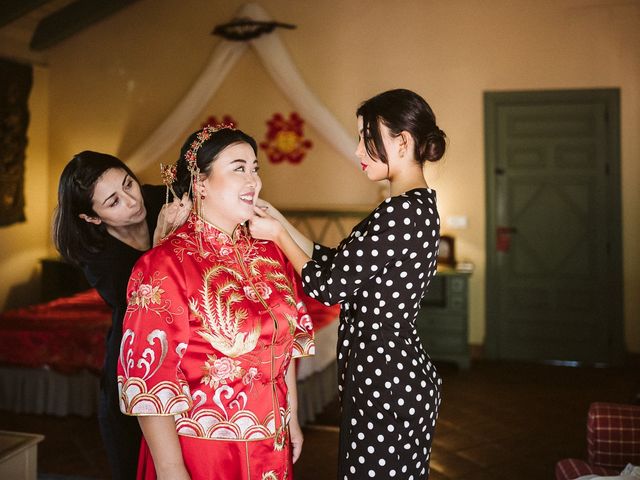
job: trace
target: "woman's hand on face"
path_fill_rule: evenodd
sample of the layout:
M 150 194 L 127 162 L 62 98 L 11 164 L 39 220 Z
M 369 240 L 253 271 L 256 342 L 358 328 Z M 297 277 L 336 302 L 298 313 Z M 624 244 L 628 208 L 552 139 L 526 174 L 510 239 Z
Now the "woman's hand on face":
M 254 206 L 254 215 L 249 221 L 249 229 L 252 236 L 257 239 L 268 240 L 276 242 L 278 237 L 284 228 L 280 222 L 274 218 L 261 207 L 259 206 Z
M 270 211 L 273 207 L 269 202 L 261 198 L 258 198 L 256 202 L 256 207 L 257 207 L 265 211 L 270 212 Z
M 266 212 L 271 216 L 281 222 L 284 218 L 280 211 L 277 209 L 269 202 L 263 199 L 259 198 L 258 199 L 255 206 Z

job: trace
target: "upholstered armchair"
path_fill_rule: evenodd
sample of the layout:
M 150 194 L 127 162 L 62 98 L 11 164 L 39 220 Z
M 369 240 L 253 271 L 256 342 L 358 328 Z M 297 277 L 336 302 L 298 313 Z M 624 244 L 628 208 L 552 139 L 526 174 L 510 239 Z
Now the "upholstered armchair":
M 577 459 L 563 459 L 556 464 L 555 472 L 556 480 L 572 480 L 583 475 L 593 474 L 600 475 L 617 475 L 629 463 L 640 466 L 640 405 L 631 405 L 597 402 L 590 405 L 587 424 L 587 449 L 588 457 L 586 461 Z

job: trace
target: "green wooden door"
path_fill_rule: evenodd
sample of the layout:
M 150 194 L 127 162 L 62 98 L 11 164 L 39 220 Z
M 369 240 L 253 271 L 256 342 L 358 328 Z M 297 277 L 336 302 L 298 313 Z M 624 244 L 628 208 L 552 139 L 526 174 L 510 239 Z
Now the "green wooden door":
M 487 352 L 493 358 L 552 361 L 573 361 L 591 363 L 617 363 L 622 355 L 622 313 L 619 170 L 619 92 L 615 90 L 591 90 L 587 91 L 523 92 L 485 93 L 485 122 L 487 177 Z

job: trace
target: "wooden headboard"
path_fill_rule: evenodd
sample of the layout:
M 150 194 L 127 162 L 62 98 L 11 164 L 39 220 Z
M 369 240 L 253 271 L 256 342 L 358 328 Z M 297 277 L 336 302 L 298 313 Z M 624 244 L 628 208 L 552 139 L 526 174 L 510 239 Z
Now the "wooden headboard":
M 335 246 L 344 238 L 349 234 L 352 228 L 370 213 L 370 210 L 365 208 L 341 209 L 332 210 L 326 209 L 298 209 L 284 208 L 279 211 L 289 220 L 289 222 L 312 241 L 331 247 Z

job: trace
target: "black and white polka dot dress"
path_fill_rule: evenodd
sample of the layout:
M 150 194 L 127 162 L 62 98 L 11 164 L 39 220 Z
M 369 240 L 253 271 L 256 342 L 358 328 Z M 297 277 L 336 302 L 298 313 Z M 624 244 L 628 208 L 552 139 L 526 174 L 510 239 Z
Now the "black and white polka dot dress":
M 315 244 L 312 260 L 302 270 L 303 285 L 307 294 L 327 304 L 342 303 L 338 341 L 338 377 L 342 416 L 340 436 L 339 480 L 371 479 L 428 479 L 430 452 L 440 401 L 441 380 L 418 336 L 415 323 L 421 300 L 435 272 L 439 235 L 439 217 L 437 211 L 435 190 L 420 188 L 386 199 L 343 240 L 337 248 L 331 249 Z

